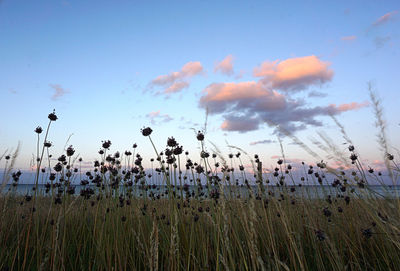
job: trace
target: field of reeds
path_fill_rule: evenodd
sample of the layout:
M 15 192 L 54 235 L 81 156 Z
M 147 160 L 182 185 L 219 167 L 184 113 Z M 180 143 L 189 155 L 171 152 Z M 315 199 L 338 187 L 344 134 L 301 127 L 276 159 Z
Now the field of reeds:
M 380 142 L 384 150 L 386 169 L 383 173 L 365 167 L 358 156 L 357 149 L 349 142 L 348 153 L 339 158 L 350 165 L 348 170 L 334 169 L 322 161 L 314 165 L 305 164 L 294 174 L 294 167 L 282 159 L 277 160 L 274 170 L 266 174 L 257 155 L 251 156 L 252 170 L 245 169 L 241 157 L 248 154 L 241 150 L 225 156 L 217 151 L 209 152 L 205 147 L 205 135 L 200 130 L 192 140 L 201 145 L 200 159 L 194 160 L 172 136 L 167 139 L 167 148 L 159 152 L 151 138 L 152 129 L 148 127 L 141 130 L 142 135 L 148 138 L 156 156 L 152 161 L 156 166 L 151 173 L 143 167 L 143 157 L 133 149 L 124 153 L 110 153 L 111 141 L 103 141 L 98 160 L 93 162 L 93 169 L 83 171 L 79 166 L 81 161 L 72 145 L 54 162 L 49 153 L 52 144 L 46 139 L 57 117 L 54 112 L 49 115 L 48 129 L 36 128 L 38 138 L 36 160 L 35 189 L 23 195 L 16 192 L 22 172 L 12 169 L 19 150 L 12 154 L 5 153 L 0 157 L 4 170 L 0 194 L 0 270 L 400 270 L 400 200 L 397 194 L 389 193 L 392 188 L 383 182 L 384 178 L 390 179 L 393 186 L 398 184 L 400 170 L 394 156 L 388 152 L 381 116 L 377 111 Z M 380 184 L 383 188 L 377 192 L 371 184 Z M 237 193 L 239 187 L 247 191 L 246 196 Z M 318 196 L 311 196 L 313 189 L 318 190 Z M 81 186 L 80 192 L 76 192 L 76 184 Z M 304 149 L 309 148 L 300 142 Z

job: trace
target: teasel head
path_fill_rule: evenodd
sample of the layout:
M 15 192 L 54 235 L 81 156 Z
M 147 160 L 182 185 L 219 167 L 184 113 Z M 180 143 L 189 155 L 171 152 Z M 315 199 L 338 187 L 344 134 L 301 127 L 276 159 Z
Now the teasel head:
M 54 200 L 54 202 L 57 206 L 57 204 L 62 204 L 62 200 L 60 196 L 58 195 L 57 195 Z
M 61 163 L 59 161 L 54 167 L 53 169 L 57 172 L 60 172 L 61 171 L 63 167 Z
M 198 141 L 203 141 L 204 139 L 204 134 L 200 131 L 199 130 L 196 137 Z
M 167 140 L 167 146 L 172 148 L 178 146 L 178 144 L 174 137 L 169 137 Z
M 326 163 L 324 163 L 321 159 L 321 162 L 317 163 L 317 167 L 321 168 L 323 168 L 321 169 L 326 168 Z
M 354 153 L 350 155 L 350 158 L 354 164 L 355 160 L 357 160 L 357 158 L 358 158 L 356 154 L 355 155 Z
M 66 192 L 71 195 L 75 194 L 75 186 L 69 186 Z
M 198 174 L 203 173 L 204 172 L 204 168 L 200 165 L 197 165 L 195 169 Z
M 173 151 L 174 155 L 179 155 L 183 153 L 183 147 L 181 146 L 176 146 Z
M 394 155 L 387 153 L 386 156 L 387 159 L 390 160 L 394 160 Z
M 35 129 L 35 133 L 40 134 L 42 133 L 43 129 L 39 126 Z
M 167 163 L 168 164 L 172 164 L 176 161 L 175 157 L 171 156 L 167 157 L 167 161 L 166 159 Z
M 141 131 L 142 135 L 145 136 L 150 136 L 153 130 L 149 127 L 144 127 L 146 128 L 142 128 Z
M 67 149 L 66 152 L 68 157 L 70 157 L 74 155 L 75 151 L 73 147 L 72 146 L 71 144 Z
M 201 151 L 200 155 L 202 159 L 203 158 L 208 158 L 209 157 L 209 153 L 204 151 Z
M 112 144 L 110 140 L 105 140 L 107 141 L 102 141 L 102 147 L 105 149 L 109 149 L 111 145 Z
M 333 214 L 331 212 L 326 206 L 323 210 L 323 212 L 324 216 L 329 217 Z
M 172 149 L 167 149 L 169 148 L 165 149 L 165 155 L 167 156 L 171 156 L 173 153 Z
M 53 145 L 52 144 L 50 141 L 45 141 L 44 143 L 44 147 L 49 148 Z
M 373 233 L 372 232 L 371 228 L 366 228 L 368 229 L 361 229 L 362 235 L 367 239 L 371 238 Z
M 55 115 L 55 110 L 53 110 L 53 112 L 48 115 L 49 120 L 52 121 L 56 121 L 58 118 L 56 114 Z
M 56 174 L 54 173 L 50 173 L 49 180 L 54 181 L 56 178 Z
M 324 241 L 326 237 L 325 238 L 325 233 L 321 230 L 315 230 L 315 232 L 316 236 L 319 241 Z
M 25 194 L 25 199 L 27 202 L 31 201 L 32 197 L 32 196 L 27 194 L 26 196 Z

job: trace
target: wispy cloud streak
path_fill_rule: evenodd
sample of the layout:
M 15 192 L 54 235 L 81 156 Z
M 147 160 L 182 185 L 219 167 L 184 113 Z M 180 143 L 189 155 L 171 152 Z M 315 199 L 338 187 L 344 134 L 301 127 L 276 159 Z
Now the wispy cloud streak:
M 49 84 L 49 85 L 54 91 L 53 96 L 52 94 L 51 99 L 55 101 L 62 97 L 63 96 L 67 93 L 70 92 L 61 86 L 62 85 L 56 84 Z

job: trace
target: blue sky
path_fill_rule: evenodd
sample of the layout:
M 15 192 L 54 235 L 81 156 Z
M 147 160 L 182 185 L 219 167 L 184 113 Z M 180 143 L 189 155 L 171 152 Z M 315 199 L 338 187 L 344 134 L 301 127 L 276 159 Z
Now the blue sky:
M 229 153 L 226 142 L 262 156 L 267 163 L 281 152 L 273 129 L 264 123 L 268 118 L 277 121 L 307 143 L 311 137 L 317 137 L 316 131 L 324 131 L 343 149 L 341 134 L 325 112 L 332 112 L 345 127 L 360 153 L 370 163 L 381 158 L 375 137 L 373 109 L 368 104 L 367 82 L 371 80 L 383 102 L 391 147 L 400 148 L 395 139 L 400 137 L 399 114 L 400 6 L 398 1 L 339 1 L 332 2 L 320 1 L 260 1 L 20 1 L 2 0 L 0 4 L 0 111 L 2 118 L 0 129 L 0 152 L 15 147 L 20 140 L 22 148 L 17 167 L 27 168 L 35 150 L 36 136 L 33 131 L 39 125 L 44 127 L 47 123 L 47 116 L 55 107 L 59 120 L 52 126 L 49 139 L 54 143 L 53 154 L 60 155 L 67 139 L 72 134 L 70 142 L 86 161 L 95 159 L 102 140 L 112 140 L 112 151 L 125 151 L 136 141 L 143 156 L 154 157 L 150 144 L 140 133 L 140 128 L 149 125 L 154 129 L 153 138 L 160 150 L 165 146 L 167 137 L 173 136 L 191 152 L 197 152 L 198 143 L 191 128 L 200 129 L 205 119 L 205 108 L 210 107 L 207 138 L 218 145 L 225 153 Z M 316 161 L 284 137 L 285 151 L 288 157 Z M 275 143 L 250 145 L 251 141 L 275 141 Z M 162 84 L 156 79 L 164 75 L 168 83 Z M 287 104 L 276 109 L 271 107 L 280 102 Z M 165 91 L 175 83 L 174 92 Z M 312 116 L 303 116 L 305 107 Z M 259 106 L 253 105 L 258 101 L 266 102 Z M 222 97 L 216 104 L 215 95 Z

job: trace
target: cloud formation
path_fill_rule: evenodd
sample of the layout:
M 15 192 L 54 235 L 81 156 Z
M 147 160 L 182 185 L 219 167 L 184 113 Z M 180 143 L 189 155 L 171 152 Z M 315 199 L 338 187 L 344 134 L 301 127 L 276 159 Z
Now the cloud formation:
M 160 110 L 156 111 L 154 111 L 147 114 L 146 117 L 150 120 L 151 124 L 156 125 L 161 124 L 159 123 L 164 123 L 169 122 L 173 120 L 174 119 L 167 114 L 162 114 L 161 115 Z
M 249 145 L 253 145 L 266 144 L 276 143 L 276 141 L 268 139 L 264 140 L 263 140 L 251 142 L 250 141 Z
M 308 93 L 308 95 L 309 98 L 321 98 L 326 97 L 329 95 L 327 94 L 322 92 L 316 91 L 315 90 Z
M 354 102 L 347 104 L 342 104 L 338 106 L 334 105 L 336 104 L 331 104 L 330 107 L 331 107 L 333 111 L 333 115 L 336 112 L 344 112 L 352 110 L 356 110 L 367 106 L 370 104 L 367 102 L 360 103 Z
M 373 26 L 379 26 L 386 23 L 390 21 L 395 17 L 398 12 L 397 10 L 393 11 L 392 11 L 385 14 L 376 20 L 372 25 Z
M 388 43 L 391 39 L 391 37 L 390 36 L 386 36 L 382 37 L 378 36 L 379 37 L 375 37 L 373 41 L 375 45 L 376 49 L 379 49 L 385 46 L 387 42 Z
M 284 96 L 276 91 L 268 90 L 265 85 L 259 82 L 249 81 L 250 82 L 228 83 L 215 83 L 210 85 L 203 90 L 204 95 L 200 98 L 200 106 L 208 109 L 210 114 L 229 112 L 237 112 L 245 108 L 245 109 L 253 111 L 273 111 L 282 109 L 286 107 L 286 101 Z
M 54 91 L 53 95 L 52 95 L 51 99 L 55 101 L 62 97 L 63 96 L 67 93 L 68 93 L 68 90 L 67 90 L 60 85 L 58 84 L 49 84 L 49 85 Z
M 357 39 L 357 36 L 353 35 L 351 36 L 345 36 L 341 37 L 341 40 L 346 41 L 353 41 Z
M 167 94 L 174 93 L 178 92 L 185 88 L 189 87 L 189 83 L 187 82 L 174 82 L 174 83 L 163 91 Z
M 295 91 L 304 90 L 313 85 L 324 83 L 332 79 L 333 72 L 329 67 L 329 63 L 321 61 L 315 56 L 304 57 L 288 59 L 284 61 L 264 62 L 261 66 L 254 69 L 254 75 L 261 78 L 257 81 L 214 83 L 209 85 L 204 89 L 199 101 L 199 107 L 208 109 L 209 114 L 222 116 L 224 120 L 219 128 L 225 131 L 236 131 L 242 133 L 257 130 L 266 124 L 274 126 L 278 125 L 286 131 L 293 132 L 305 129 L 309 126 L 322 126 L 322 122 L 318 118 L 322 116 L 337 115 L 350 110 L 356 110 L 368 105 L 368 103 L 358 103 L 332 104 L 324 106 L 310 106 L 305 99 L 297 96 L 292 97 L 291 93 Z M 325 95 L 315 91 L 308 93 L 309 97 L 321 97 Z
M 226 115 L 225 118 L 224 122 L 222 123 L 220 128 L 225 131 L 237 131 L 242 133 L 250 131 L 258 130 L 260 125 L 260 121 L 257 118 L 253 117 L 248 118 L 244 118 L 240 116 L 230 115 Z
M 184 89 L 189 87 L 189 79 L 199 74 L 203 73 L 203 68 L 200 62 L 188 62 L 182 67 L 180 71 L 170 73 L 166 75 L 162 75 L 158 76 L 150 82 L 150 87 L 160 86 L 164 88 L 162 92 L 164 94 L 168 94 L 180 92 Z M 159 94 L 161 93 L 156 93 Z
M 265 124 L 274 126 L 278 125 L 285 130 L 293 133 L 294 132 L 306 129 L 309 126 L 320 127 L 324 124 L 319 120 L 317 118 L 322 116 L 335 115 L 352 110 L 356 110 L 361 108 L 367 106 L 367 103 L 355 103 L 335 105 L 308 107 L 306 105 L 302 100 L 291 99 L 286 97 L 286 106 L 280 109 L 271 111 L 265 110 L 255 110 L 246 104 L 236 112 L 225 112 L 223 116 L 225 119 L 220 128 L 225 131 L 236 131 L 242 133 L 257 130 Z
M 331 80 L 334 73 L 329 67 L 331 63 L 322 61 L 317 57 L 313 55 L 303 57 L 291 58 L 281 61 L 277 60 L 272 62 L 268 61 L 263 62 L 260 67 L 256 67 L 253 72 L 254 77 L 262 77 L 262 82 L 272 88 L 284 91 L 298 91 L 303 90 L 312 85 L 321 85 Z
M 219 72 L 225 75 L 229 75 L 227 76 L 233 75 L 234 71 L 233 70 L 233 57 L 232 55 L 228 55 L 220 62 L 216 63 L 214 70 L 215 74 L 217 72 Z

